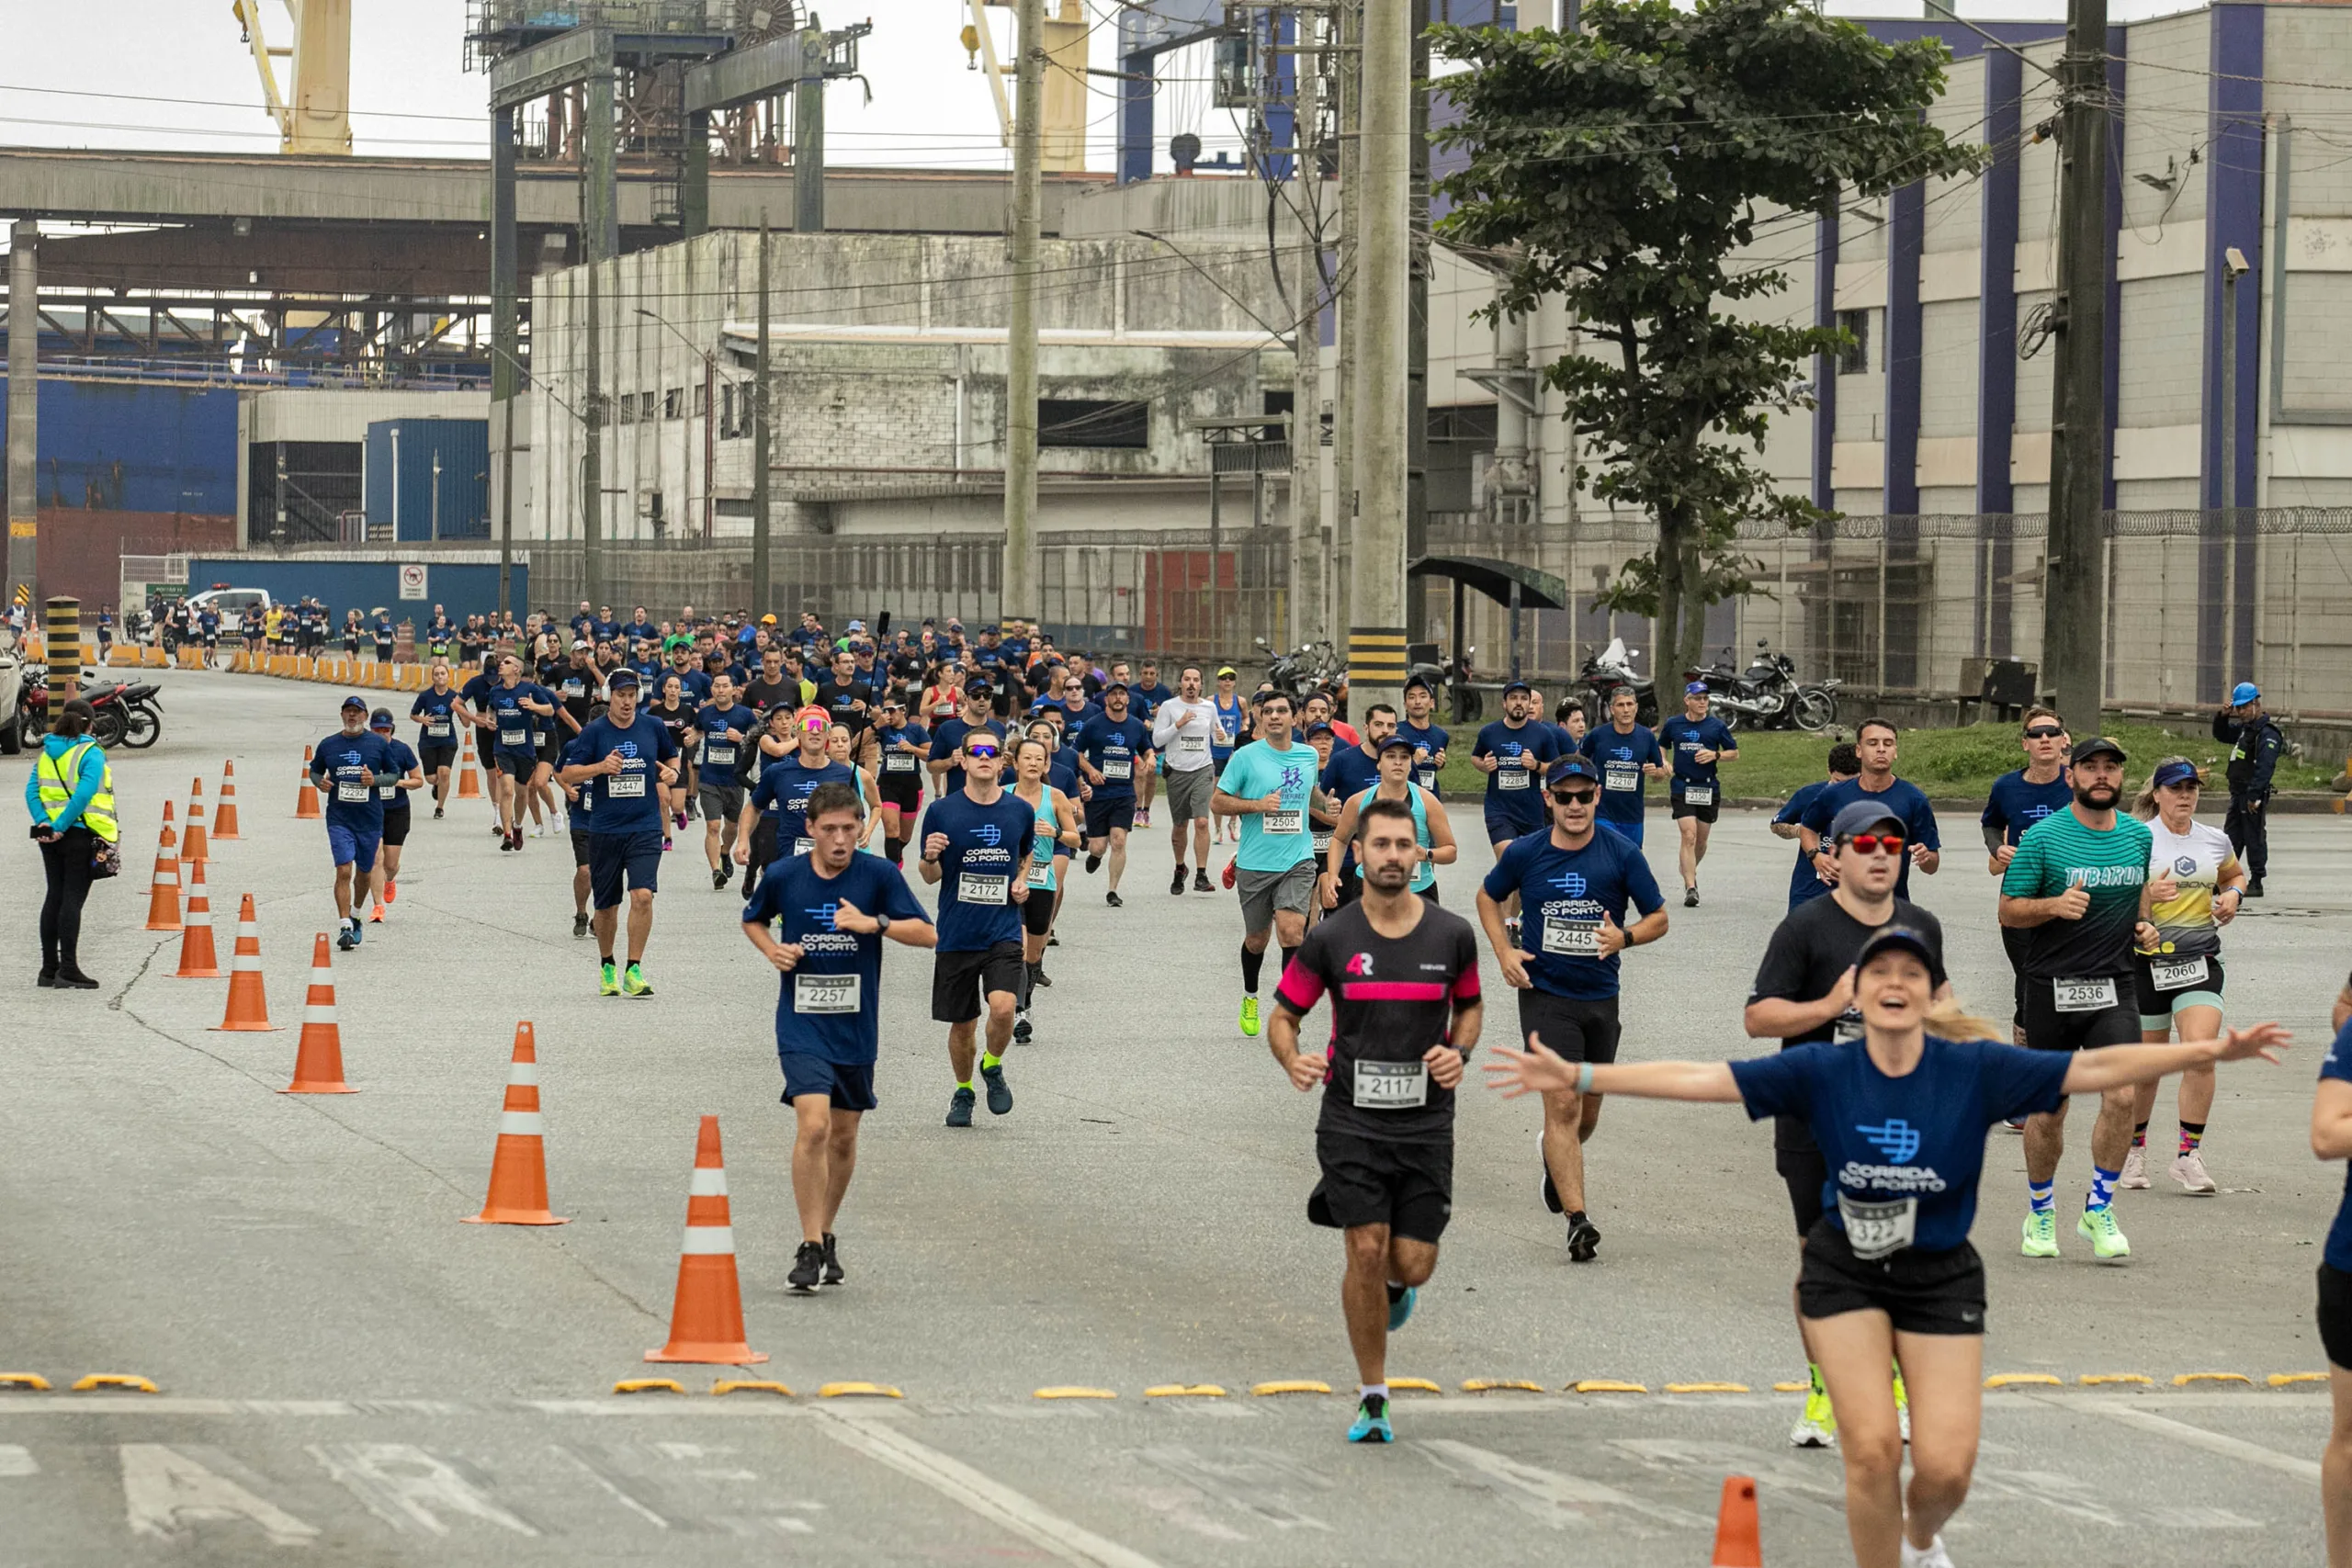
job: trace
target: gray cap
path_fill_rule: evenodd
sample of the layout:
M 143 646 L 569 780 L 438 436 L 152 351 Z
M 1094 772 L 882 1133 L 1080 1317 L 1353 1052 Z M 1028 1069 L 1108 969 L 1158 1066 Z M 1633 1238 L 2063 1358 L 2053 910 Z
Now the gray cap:
M 1843 807 L 1836 815 L 1831 825 L 1829 838 L 1833 842 L 1890 824 L 1899 830 L 1905 829 L 1906 825 L 1901 816 L 1891 807 L 1873 801 L 1859 800 Z

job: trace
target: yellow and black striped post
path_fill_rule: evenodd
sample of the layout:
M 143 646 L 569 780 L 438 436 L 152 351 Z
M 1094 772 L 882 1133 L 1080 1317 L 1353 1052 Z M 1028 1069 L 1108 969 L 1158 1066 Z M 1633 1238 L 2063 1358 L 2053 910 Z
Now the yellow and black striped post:
M 1394 706 L 1401 705 L 1402 690 L 1408 669 L 1408 632 L 1404 626 L 1352 626 L 1349 630 L 1347 668 L 1351 707 L 1359 714 L 1373 702 L 1385 702 Z
M 78 694 L 81 672 L 81 616 L 79 600 L 68 597 L 54 597 L 46 602 L 45 644 L 49 675 L 49 721 L 53 728 L 65 702 Z

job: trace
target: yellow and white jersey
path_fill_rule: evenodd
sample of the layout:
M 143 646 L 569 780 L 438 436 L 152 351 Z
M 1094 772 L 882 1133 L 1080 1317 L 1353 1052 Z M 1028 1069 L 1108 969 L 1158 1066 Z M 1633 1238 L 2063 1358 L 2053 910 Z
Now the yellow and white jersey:
M 2148 823 L 2153 837 L 2149 881 L 2171 880 L 2177 890 L 2169 899 L 2151 902 L 2150 919 L 2161 934 L 2157 951 L 2167 955 L 2188 956 L 2218 954 L 2221 943 L 2212 904 L 2225 875 L 2235 875 L 2236 866 L 2232 843 L 2218 828 L 2192 820 L 2186 834 L 2173 834 L 2160 818 Z

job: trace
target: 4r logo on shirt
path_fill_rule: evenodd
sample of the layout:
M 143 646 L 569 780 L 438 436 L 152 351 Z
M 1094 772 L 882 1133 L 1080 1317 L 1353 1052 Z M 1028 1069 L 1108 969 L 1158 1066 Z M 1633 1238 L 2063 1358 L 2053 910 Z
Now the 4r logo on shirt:
M 1344 967 L 1347 974 L 1359 977 L 1370 977 L 1374 972 L 1374 956 L 1368 953 L 1360 952 L 1350 958 Z
M 1899 1118 L 1891 1118 L 1878 1126 L 1857 1124 L 1857 1131 L 1878 1148 L 1892 1164 L 1905 1165 L 1917 1155 L 1922 1142 L 1918 1130 L 1906 1121 Z

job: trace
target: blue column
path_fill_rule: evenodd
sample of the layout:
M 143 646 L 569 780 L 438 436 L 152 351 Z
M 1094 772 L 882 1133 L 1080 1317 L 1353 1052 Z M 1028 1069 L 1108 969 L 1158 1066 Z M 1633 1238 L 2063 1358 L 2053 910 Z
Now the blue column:
M 2260 280 L 2262 269 L 2264 9 L 2258 5 L 2223 4 L 2211 11 L 2210 136 L 2204 319 L 2205 336 L 2200 502 L 2207 509 L 2252 507 L 2256 497 L 2259 407 L 2258 355 Z M 2253 678 L 2256 611 L 2256 518 L 2241 513 L 2233 536 L 2223 533 L 2218 518 L 2205 530 L 2199 555 L 2199 698 L 2217 702 L 2230 679 Z M 2235 288 L 2234 494 L 2222 494 L 2224 430 L 2222 337 L 2224 254 L 2232 246 L 2241 251 L 2252 268 Z M 2229 600 L 2228 665 L 2223 663 L 2224 588 L 2233 565 L 2236 581 Z
M 1837 417 L 1838 362 L 1835 355 L 1816 355 L 1815 361 L 1815 400 L 1811 484 L 1812 504 L 1826 511 L 1835 507 L 1835 489 L 1832 473 Z M 1817 219 L 1815 326 L 1824 328 L 1836 326 L 1836 277 L 1839 248 L 1838 213 L 1834 209 Z
M 2017 398 L 2015 255 L 2018 230 L 2019 138 L 2021 128 L 2022 60 L 2005 51 L 1984 52 L 1985 108 L 1984 141 L 1995 152 L 1982 182 L 1976 490 L 1980 543 L 1976 593 L 1979 653 L 2006 658 L 2011 650 L 2013 531 L 1990 520 L 2015 510 L 2011 470 Z
M 1917 467 L 1920 416 L 1923 328 L 1918 279 L 1924 240 L 1925 184 L 1917 182 L 1897 188 L 1890 195 L 1887 249 L 1885 333 L 1883 510 L 1890 515 L 1917 513 L 1919 506 Z

